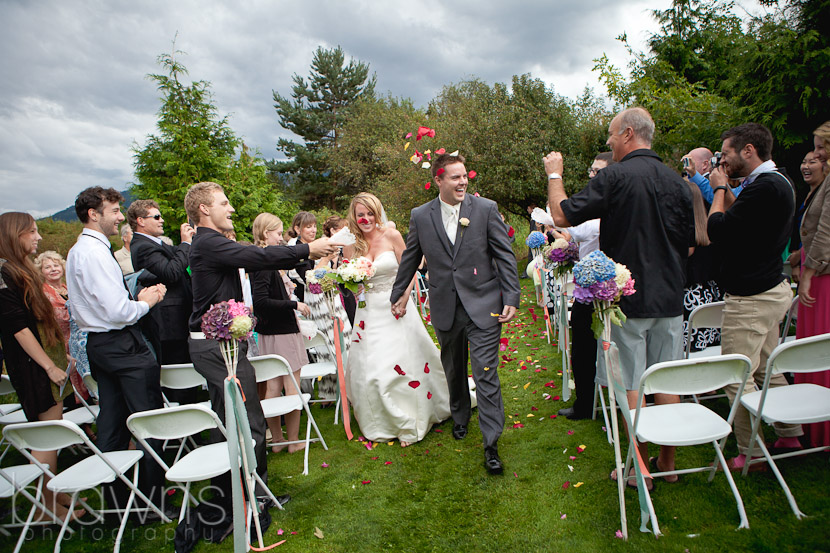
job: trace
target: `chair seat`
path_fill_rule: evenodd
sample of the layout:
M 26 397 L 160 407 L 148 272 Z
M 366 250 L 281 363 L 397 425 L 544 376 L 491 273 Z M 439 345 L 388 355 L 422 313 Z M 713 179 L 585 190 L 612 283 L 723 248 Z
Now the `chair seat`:
M 47 483 L 48 489 L 57 492 L 65 492 L 69 493 L 89 489 L 101 484 L 115 481 L 116 475 L 108 465 L 100 457 L 94 456 L 86 458 L 65 470 Z M 103 453 L 107 460 L 122 472 L 126 471 L 141 459 L 144 451 L 138 450 L 123 450 Z
M 637 425 L 637 434 L 640 440 L 668 446 L 685 446 L 705 443 L 720 439 L 730 434 L 731 426 L 716 413 L 705 407 L 695 403 L 679 403 L 666 405 L 656 405 L 645 408 L 640 411 L 640 419 Z M 634 418 L 636 410 L 630 410 L 631 418 Z
M 0 425 L 6 425 L 27 422 L 28 420 L 26 417 L 25 412 L 21 409 L 2 416 L 0 416 Z
M 20 403 L 10 403 L 8 404 L 0 404 L 0 416 L 9 414 L 18 410 L 22 408 Z
M 697 359 L 707 357 L 717 357 L 722 355 L 721 345 L 714 345 L 716 346 L 711 346 L 699 351 L 689 353 L 689 359 Z
M 781 422 L 796 424 L 812 423 L 830 420 L 830 388 L 808 383 L 803 383 L 768 389 L 762 416 L 766 423 Z M 741 396 L 741 404 L 754 415 L 757 413 L 761 395 L 761 391 L 756 391 Z
M 33 464 L 19 465 L 1 469 L 3 474 L 0 478 L 0 498 L 7 498 L 12 496 L 15 492 L 15 488 L 9 480 L 13 482 L 19 487 L 26 487 L 35 480 L 43 473 L 40 468 Z
M 100 411 L 100 407 L 97 405 L 90 405 L 91 412 L 85 407 L 77 408 L 63 413 L 62 418 L 69 421 L 73 422 L 78 425 L 89 424 L 94 422 Z
M 266 399 L 261 401 L 262 408 L 265 418 L 269 418 L 285 414 L 293 411 L 303 409 L 303 404 L 299 395 L 294 394 L 290 395 Z M 303 392 L 302 396 L 307 403 L 310 399 L 311 395 Z
M 316 362 L 314 363 L 310 363 L 303 366 L 300 371 L 300 379 L 306 379 L 317 378 L 323 376 L 337 374 L 337 368 L 335 362 Z
M 228 471 L 230 467 L 227 442 L 225 441 L 200 447 L 191 451 L 172 466 L 166 473 L 166 478 L 173 482 L 191 482 L 204 480 L 223 474 Z

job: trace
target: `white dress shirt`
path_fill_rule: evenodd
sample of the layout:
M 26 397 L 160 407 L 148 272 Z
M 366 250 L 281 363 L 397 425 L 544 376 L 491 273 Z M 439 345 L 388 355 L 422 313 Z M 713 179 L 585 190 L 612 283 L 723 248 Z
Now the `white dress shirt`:
M 138 232 L 134 234 L 143 236 L 151 240 L 157 244 L 158 245 L 162 245 L 163 243 L 161 238 L 144 233 Z
M 121 269 L 111 253 L 109 240 L 100 232 L 85 228 L 67 256 L 66 269 L 67 288 L 73 316 L 81 331 L 94 332 L 106 332 L 112 330 L 118 330 L 135 323 L 149 311 L 149 306 L 145 301 L 132 301 L 125 286 Z
M 459 219 L 460 207 L 460 203 L 456 204 L 453 206 L 446 203 L 438 197 L 441 207 L 442 221 L 448 236 L 450 243 L 454 245 Z
M 579 246 L 579 255 L 580 259 L 584 259 L 588 254 L 599 249 L 600 219 L 591 219 L 579 225 L 572 227 L 566 229 L 573 239 Z

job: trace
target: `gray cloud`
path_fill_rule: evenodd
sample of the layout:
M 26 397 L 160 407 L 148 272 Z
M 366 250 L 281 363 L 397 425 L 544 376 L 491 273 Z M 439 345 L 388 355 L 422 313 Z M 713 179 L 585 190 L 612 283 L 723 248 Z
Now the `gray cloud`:
M 213 0 L 161 1 L 4 0 L 0 5 L 0 75 L 0 211 L 21 210 L 44 216 L 70 205 L 79 191 L 92 184 L 124 188 L 132 179 L 132 146 L 154 132 L 159 94 L 146 74 L 159 71 L 155 57 L 172 49 L 171 42 L 178 31 L 176 48 L 188 52 L 182 59 L 193 80 L 210 80 L 219 112 L 230 115 L 232 129 L 267 158 L 276 156 L 275 144 L 280 136 L 291 137 L 279 124 L 273 105 L 272 90 L 288 95 L 293 74 L 306 75 L 315 47 L 341 45 L 348 55 L 369 63 L 378 77 L 378 90 L 413 99 L 416 105 L 425 105 L 444 85 L 475 76 L 489 82 L 509 82 L 513 74 L 530 73 L 547 81 L 559 93 L 574 97 L 587 85 L 601 90 L 590 61 L 607 51 L 619 66 L 626 62 L 625 50 L 613 39 L 625 30 L 631 39 L 643 41 L 642 28 L 654 28 L 646 0 L 625 0 L 612 5 L 603 0 L 585 0 L 575 3 L 533 0 L 512 4 L 490 0 L 447 2 L 432 0 L 412 3 L 326 0 L 305 2 L 244 1 L 232 4 Z

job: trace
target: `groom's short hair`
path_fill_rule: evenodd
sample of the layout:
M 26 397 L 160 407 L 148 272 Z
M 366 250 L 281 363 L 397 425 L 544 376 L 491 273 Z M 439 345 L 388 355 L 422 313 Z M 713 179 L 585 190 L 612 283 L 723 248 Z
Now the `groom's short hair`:
M 431 170 L 433 179 L 444 172 L 441 170 L 439 174 L 439 169 L 443 169 L 447 166 L 456 163 L 465 163 L 465 159 L 461 154 L 452 155 L 444 153 L 436 156 L 432 162 Z

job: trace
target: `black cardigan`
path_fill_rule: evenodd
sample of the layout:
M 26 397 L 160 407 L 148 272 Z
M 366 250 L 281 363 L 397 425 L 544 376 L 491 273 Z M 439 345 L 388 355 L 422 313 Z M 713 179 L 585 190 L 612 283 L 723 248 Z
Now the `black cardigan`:
M 290 299 L 278 270 L 263 270 L 251 273 L 254 313 L 257 319 L 256 330 L 259 334 L 273 335 L 298 333 L 299 329 L 294 311 L 297 306 L 297 302 Z

